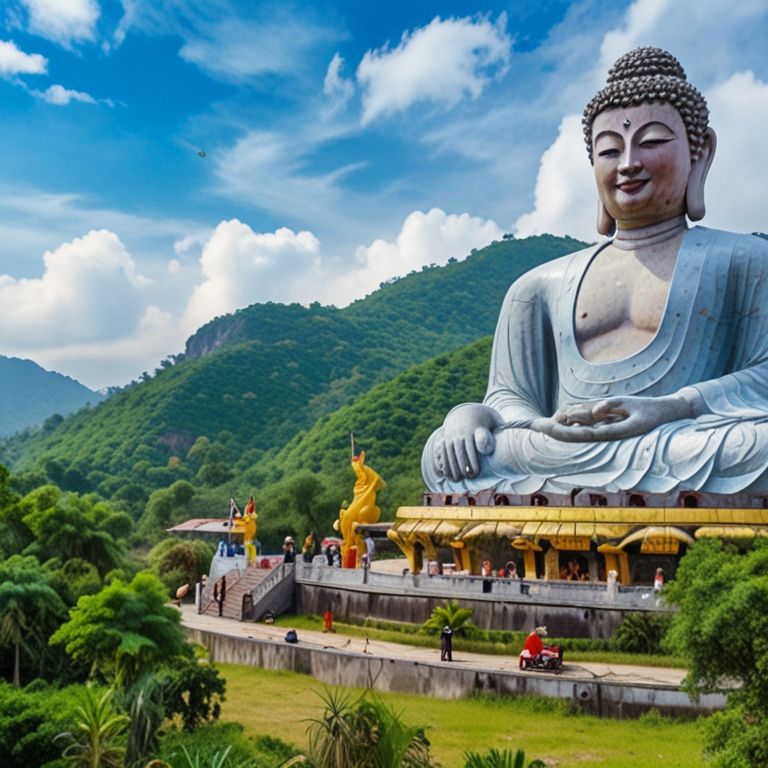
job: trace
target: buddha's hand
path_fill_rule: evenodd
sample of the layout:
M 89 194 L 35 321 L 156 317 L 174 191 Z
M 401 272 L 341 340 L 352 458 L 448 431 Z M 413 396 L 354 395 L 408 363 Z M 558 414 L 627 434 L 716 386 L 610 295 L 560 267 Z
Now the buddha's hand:
M 536 419 L 530 427 L 555 439 L 567 442 L 593 442 L 618 440 L 645 434 L 661 424 L 695 417 L 694 405 L 690 399 L 678 394 L 655 397 L 622 397 L 567 405 L 557 411 L 552 417 Z
M 444 421 L 441 432 L 436 444 L 435 453 L 436 468 L 438 473 L 454 481 L 475 477 L 480 473 L 479 454 L 492 454 L 496 446 L 493 431 L 501 425 L 503 420 L 500 414 L 492 408 L 478 403 L 466 403 L 458 406 L 449 412 Z

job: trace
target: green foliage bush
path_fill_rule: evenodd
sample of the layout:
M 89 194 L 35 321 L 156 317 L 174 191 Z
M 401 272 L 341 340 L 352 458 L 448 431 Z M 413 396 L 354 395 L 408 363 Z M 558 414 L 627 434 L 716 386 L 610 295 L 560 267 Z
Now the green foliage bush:
M 610 644 L 611 648 L 618 651 L 628 653 L 659 654 L 663 653 L 662 642 L 665 634 L 671 625 L 672 615 L 668 613 L 633 612 L 626 615 L 621 624 L 611 637 Z
M 71 729 L 75 726 L 77 701 L 74 693 L 77 689 L 72 687 L 58 690 L 39 683 L 20 689 L 0 681 L 0 752 L 3 768 L 36 768 L 41 765 L 50 768 L 63 768 L 64 764 L 60 759 L 61 747 L 54 739 L 60 733 Z
M 724 713 L 711 719 L 707 728 L 707 747 L 713 764 L 721 768 L 768 765 L 768 600 L 768 541 L 757 537 L 745 553 L 721 540 L 700 540 L 690 548 L 678 567 L 674 581 L 665 586 L 664 599 L 677 608 L 666 641 L 667 646 L 686 660 L 688 668 L 687 686 L 694 695 L 722 690 L 725 681 L 729 681 L 727 709 Z
M 158 758 L 166 762 L 175 768 L 188 768 L 188 762 L 185 757 L 184 751 L 199 758 L 201 765 L 210 766 L 212 758 L 229 748 L 227 765 L 254 768 L 277 768 L 286 760 L 296 754 L 296 749 L 275 737 L 263 736 L 250 739 L 243 734 L 243 727 L 236 723 L 216 723 L 201 726 L 192 732 L 172 729 L 162 738 Z
M 492 747 L 487 754 L 482 754 L 475 752 L 469 752 L 465 753 L 465 761 L 464 768 L 546 768 L 546 764 L 542 761 L 537 759 L 527 762 L 524 750 L 520 749 L 513 751 L 509 749 L 503 750 L 498 750 Z
M 185 584 L 192 586 L 200 580 L 201 576 L 208 573 L 214 550 L 213 545 L 207 542 L 198 540 L 180 540 L 176 538 L 166 538 L 153 548 L 148 555 L 147 561 L 152 571 L 164 584 L 168 592 L 168 597 L 174 597 L 178 588 Z
M 226 685 L 215 666 L 204 661 L 193 658 L 178 657 L 164 666 L 158 678 L 163 692 L 163 700 L 167 718 L 179 715 L 185 731 L 191 731 L 207 722 L 218 719 L 221 709 L 221 703 L 224 699 Z
M 461 608 L 457 600 L 450 600 L 445 602 L 443 606 L 435 606 L 429 619 L 422 625 L 422 629 L 428 634 L 439 634 L 445 626 L 450 627 L 454 636 L 472 637 L 477 634 L 478 628 L 471 620 L 472 610 L 467 608 Z
M 116 680 L 126 689 L 144 673 L 160 667 L 164 662 L 177 656 L 189 655 L 191 650 L 184 639 L 178 611 L 166 605 L 167 593 L 161 582 L 151 573 L 138 573 L 129 584 L 117 581 L 109 585 L 96 594 L 81 597 L 70 615 L 70 620 L 61 625 L 49 642 L 63 647 L 74 662 L 87 665 L 108 680 Z

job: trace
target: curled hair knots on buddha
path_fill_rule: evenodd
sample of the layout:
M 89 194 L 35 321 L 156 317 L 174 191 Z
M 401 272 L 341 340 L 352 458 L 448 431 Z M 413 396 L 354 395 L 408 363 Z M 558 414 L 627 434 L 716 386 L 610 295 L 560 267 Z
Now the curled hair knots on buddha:
M 592 125 L 597 115 L 606 109 L 623 108 L 656 101 L 667 102 L 678 110 L 686 127 L 692 161 L 699 159 L 706 140 L 705 136 L 708 126 L 709 111 L 704 97 L 687 79 L 684 69 L 676 58 L 668 52 L 655 47 L 639 47 L 621 56 L 609 71 L 606 86 L 593 97 L 585 109 L 582 120 L 584 136 L 590 160 L 593 163 L 592 138 Z

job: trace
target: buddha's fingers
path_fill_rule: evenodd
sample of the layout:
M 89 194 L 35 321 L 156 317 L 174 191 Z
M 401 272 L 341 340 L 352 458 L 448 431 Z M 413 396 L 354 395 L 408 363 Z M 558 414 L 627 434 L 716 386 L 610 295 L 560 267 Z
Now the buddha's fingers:
M 476 477 L 480 472 L 480 467 L 474 440 L 471 436 L 470 439 L 459 441 L 456 447 L 456 455 L 461 475 L 468 478 Z
M 455 482 L 461 479 L 462 475 L 456 453 L 455 441 L 451 440 L 447 440 L 445 444 L 446 470 L 446 474 L 451 480 Z
M 605 421 L 615 422 L 625 419 L 629 416 L 629 412 L 624 401 L 620 399 L 608 399 L 596 403 L 592 409 L 592 423 L 607 422 Z

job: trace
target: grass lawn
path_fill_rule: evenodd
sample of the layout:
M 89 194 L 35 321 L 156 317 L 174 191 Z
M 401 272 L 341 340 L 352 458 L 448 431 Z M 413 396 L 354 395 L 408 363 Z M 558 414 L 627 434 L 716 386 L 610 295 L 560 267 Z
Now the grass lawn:
M 637 720 L 611 720 L 569 713 L 564 703 L 551 700 L 519 698 L 485 698 L 448 701 L 407 694 L 384 693 L 381 697 L 403 713 L 408 725 L 428 725 L 433 755 L 444 768 L 462 768 L 465 750 L 485 752 L 490 748 L 524 748 L 528 759 L 540 758 L 554 768 L 648 768 L 659 766 L 674 768 L 697 768 L 705 764 L 701 756 L 702 738 L 696 722 L 673 721 L 651 715 Z M 322 704 L 313 691 L 322 691 L 323 686 L 312 678 L 294 673 L 263 670 L 252 667 L 222 664 L 220 669 L 227 682 L 227 697 L 222 709 L 222 719 L 240 722 L 248 735 L 272 735 L 301 747 L 306 745 L 307 720 L 321 716 Z M 362 689 L 348 689 L 358 695 Z

